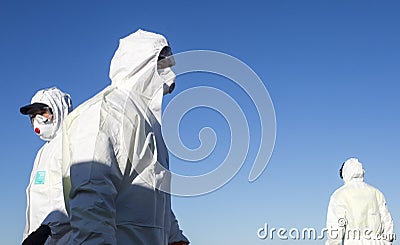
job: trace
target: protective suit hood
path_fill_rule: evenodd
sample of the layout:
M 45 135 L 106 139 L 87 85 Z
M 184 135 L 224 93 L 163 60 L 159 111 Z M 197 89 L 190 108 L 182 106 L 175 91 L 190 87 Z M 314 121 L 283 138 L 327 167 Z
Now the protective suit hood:
M 132 96 L 139 105 L 143 111 L 150 110 L 160 124 L 161 118 L 161 111 L 163 92 L 163 87 L 166 82 L 157 72 L 157 62 L 158 56 L 163 47 L 168 46 L 166 38 L 161 35 L 145 31 L 139 29 L 138 31 L 120 40 L 118 49 L 117 49 L 111 62 L 109 76 L 112 82 L 112 86 L 117 86 L 118 88 L 134 95 Z
M 364 175 L 364 170 L 362 166 L 362 164 L 358 159 L 354 158 L 349 158 L 351 159 L 346 160 L 343 166 L 342 173 L 343 179 L 345 183 L 347 183 L 353 181 L 363 181 Z
M 71 99 L 69 94 L 64 93 L 56 87 L 40 90 L 31 98 L 31 103 L 42 103 L 47 105 L 51 108 L 53 116 L 53 122 L 54 126 L 50 138 L 54 138 L 60 129 L 62 122 L 67 115 L 72 111 L 72 104 Z

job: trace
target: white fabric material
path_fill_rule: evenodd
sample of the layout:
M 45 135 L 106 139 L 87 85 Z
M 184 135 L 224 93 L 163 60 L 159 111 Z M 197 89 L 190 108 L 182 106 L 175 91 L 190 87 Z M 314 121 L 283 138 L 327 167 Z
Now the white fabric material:
M 183 235 L 171 210 L 170 195 L 161 191 L 156 187 L 169 186 L 170 181 L 168 173 L 168 154 L 161 135 L 160 124 L 163 87 L 166 82 L 157 72 L 157 57 L 162 48 L 168 44 L 164 36 L 139 30 L 122 40 L 111 62 L 110 73 L 112 84 L 73 111 L 65 122 L 63 134 L 63 159 L 65 175 L 65 192 L 69 200 L 71 223 L 73 231 L 71 244 L 151 244 L 164 245 L 177 241 L 187 241 L 187 238 Z
M 334 192 L 330 200 L 327 216 L 327 227 L 330 231 L 328 240 L 326 241 L 326 245 L 352 244 L 361 244 L 365 245 L 374 244 L 391 244 L 390 240 L 385 238 L 389 238 L 393 233 L 393 221 L 386 205 L 385 199 L 382 193 L 377 189 L 363 182 L 364 174 L 364 170 L 361 163 L 355 158 L 350 158 L 344 163 L 342 171 L 343 180 L 345 184 Z
M 48 225 L 51 229 L 52 235 L 46 242 L 46 244 L 65 244 L 68 234 L 70 230 L 69 221 L 66 210 L 64 200 L 62 181 L 62 134 L 59 126 L 59 130 L 54 132 L 53 139 L 45 143 L 38 152 L 34 162 L 29 184 L 26 190 L 27 199 L 26 220 L 26 225 L 23 235 L 23 239 L 38 228 L 42 224 Z M 55 125 L 61 125 L 61 122 L 72 108 L 70 96 L 55 88 L 40 90 L 34 97 L 33 102 L 38 102 L 47 104 L 53 111 L 53 117 L 55 121 Z M 67 101 L 70 103 L 65 103 Z

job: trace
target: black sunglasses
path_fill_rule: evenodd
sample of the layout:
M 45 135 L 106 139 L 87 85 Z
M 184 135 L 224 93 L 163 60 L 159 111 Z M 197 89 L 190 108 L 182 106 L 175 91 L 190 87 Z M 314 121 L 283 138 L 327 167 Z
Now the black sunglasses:
M 160 52 L 158 57 L 157 64 L 157 68 L 160 69 L 161 69 L 174 66 L 175 64 L 175 60 L 174 60 L 171 48 L 169 46 L 165 46 Z
M 33 121 L 33 119 L 38 115 L 42 115 L 46 113 L 53 114 L 52 111 L 53 110 L 49 107 L 41 107 L 43 108 L 38 108 L 30 111 L 29 114 L 29 116 L 32 123 Z

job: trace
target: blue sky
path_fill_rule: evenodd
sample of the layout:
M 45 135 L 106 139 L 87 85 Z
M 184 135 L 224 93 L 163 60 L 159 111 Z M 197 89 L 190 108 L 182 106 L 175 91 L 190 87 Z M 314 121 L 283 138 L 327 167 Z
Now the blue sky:
M 119 39 L 140 28 L 161 33 L 167 37 L 175 53 L 199 49 L 213 50 L 229 54 L 245 62 L 260 76 L 269 92 L 275 108 L 277 125 L 276 145 L 269 164 L 259 179 L 252 183 L 247 180 L 259 143 L 259 125 L 251 101 L 235 86 L 214 76 L 196 75 L 178 77 L 175 95 L 181 91 L 196 86 L 213 86 L 232 95 L 245 111 L 252 136 L 248 158 L 241 170 L 228 184 L 214 192 L 196 197 L 173 197 L 173 207 L 184 231 L 194 244 L 322 244 L 322 242 L 299 241 L 259 240 L 256 235 L 257 229 L 268 223 L 270 227 L 299 228 L 312 227 L 319 229 L 324 227 L 327 207 L 331 193 L 342 184 L 337 171 L 347 157 L 358 156 L 366 171 L 366 181 L 380 189 L 384 194 L 396 225 L 396 233 L 400 234 L 397 223 L 400 219 L 399 171 L 400 117 L 398 109 L 400 105 L 400 55 L 399 2 L 370 0 L 308 1 L 243 1 L 235 3 L 231 1 L 168 2 L 164 4 L 127 1 L 4 1 L 0 2 L 1 50 L 1 68 L 0 99 L 5 111 L 1 125 L 3 129 L 1 176 L 1 234 L 3 244 L 19 244 L 25 222 L 25 192 L 35 154 L 43 143 L 34 133 L 27 118 L 19 114 L 19 107 L 28 103 L 38 89 L 55 86 L 70 94 L 76 107 L 109 84 L 108 68 Z M 228 151 L 225 143 L 229 136 L 229 128 L 223 118 L 214 111 L 195 109 L 184 118 L 181 125 L 182 140 L 189 147 L 198 147 L 198 131 L 205 126 L 213 127 L 219 138 L 214 155 L 200 162 L 187 163 L 171 157 L 172 168 L 178 171 L 207 171 Z M 166 98 L 167 103 L 174 94 Z

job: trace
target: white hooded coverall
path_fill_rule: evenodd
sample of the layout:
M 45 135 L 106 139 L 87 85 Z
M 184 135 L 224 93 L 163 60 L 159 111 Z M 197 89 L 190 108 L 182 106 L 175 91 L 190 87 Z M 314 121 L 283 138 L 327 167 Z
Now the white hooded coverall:
M 173 82 L 164 80 L 157 72 L 157 58 L 162 48 L 168 45 L 167 40 L 158 34 L 140 30 L 121 40 L 118 48 L 111 62 L 110 71 L 111 85 L 74 110 L 64 124 L 63 161 L 65 165 L 65 177 L 70 176 L 70 184 L 66 178 L 65 190 L 70 199 L 70 220 L 73 232 L 71 244 L 129 244 L 164 245 L 179 241 L 188 241 L 179 228 L 177 221 L 171 209 L 170 194 L 160 191 L 161 185 L 168 189 L 170 181 L 168 155 L 160 130 L 162 97 L 164 84 Z
M 344 163 L 342 170 L 344 185 L 335 191 L 331 197 L 328 209 L 327 218 L 328 239 L 325 245 L 354 244 L 361 244 L 365 245 L 374 244 L 391 244 L 390 240 L 393 238 L 393 221 L 386 205 L 385 199 L 382 193 L 377 189 L 369 185 L 363 181 L 364 175 L 364 171 L 361 163 L 356 158 L 351 158 Z
M 50 138 L 53 138 L 44 144 L 38 152 L 35 159 L 28 186 L 26 190 L 27 201 L 26 216 L 26 224 L 23 236 L 23 240 L 31 233 L 35 231 L 41 224 L 50 226 L 52 235 L 47 239 L 46 244 L 65 244 L 68 238 L 68 232 L 70 231 L 69 220 L 66 210 L 64 200 L 62 176 L 62 133 L 61 126 L 64 119 L 72 109 L 72 103 L 69 95 L 62 92 L 57 88 L 53 88 L 41 90 L 36 93 L 30 103 L 43 103 L 49 106 L 52 111 L 53 123 L 54 127 Z

